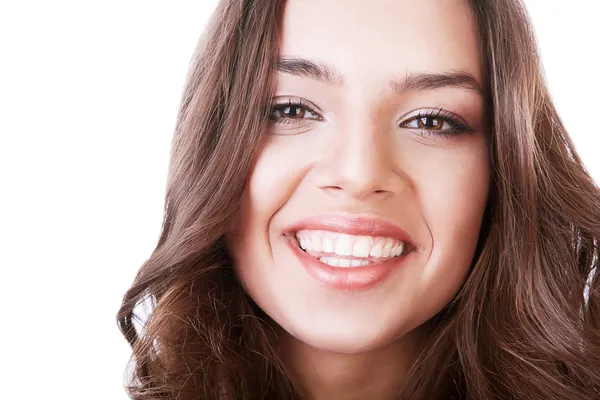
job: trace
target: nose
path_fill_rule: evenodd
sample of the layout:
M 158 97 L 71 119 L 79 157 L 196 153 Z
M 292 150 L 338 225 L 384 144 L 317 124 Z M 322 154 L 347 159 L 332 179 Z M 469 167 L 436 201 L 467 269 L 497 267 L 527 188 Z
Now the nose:
M 393 142 L 390 137 L 393 132 L 386 131 L 386 127 L 378 126 L 376 122 L 366 118 L 362 120 L 355 118 L 338 126 L 336 132 L 332 132 L 327 148 L 323 149 L 322 167 L 320 173 L 320 188 L 332 196 L 348 196 L 361 201 L 373 201 L 386 199 L 402 191 L 405 184 L 398 170 L 395 169 Z

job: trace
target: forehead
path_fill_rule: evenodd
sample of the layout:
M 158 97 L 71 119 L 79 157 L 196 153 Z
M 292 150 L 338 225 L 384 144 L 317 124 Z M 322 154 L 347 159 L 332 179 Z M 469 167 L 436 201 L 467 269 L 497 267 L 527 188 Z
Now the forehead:
M 382 81 L 411 72 L 435 72 L 457 70 L 469 73 L 482 83 L 482 71 L 480 51 L 476 27 L 467 0 L 288 0 L 285 7 L 281 45 L 282 56 L 300 57 L 327 64 L 335 68 L 350 82 L 367 82 Z

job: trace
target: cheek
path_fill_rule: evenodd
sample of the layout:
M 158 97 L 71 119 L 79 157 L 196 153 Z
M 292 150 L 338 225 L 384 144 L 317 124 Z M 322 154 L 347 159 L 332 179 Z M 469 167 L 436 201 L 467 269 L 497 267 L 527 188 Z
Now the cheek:
M 228 247 L 234 259 L 234 267 L 239 280 L 247 293 L 269 315 L 280 323 L 286 320 L 290 312 L 285 308 L 297 301 L 298 296 L 290 296 L 286 284 L 290 278 L 286 269 L 278 268 L 275 254 L 280 230 L 278 230 L 276 216 L 280 209 L 286 205 L 308 170 L 310 164 L 305 147 L 290 144 L 291 138 L 280 138 L 267 136 L 263 145 L 258 152 L 256 160 L 251 169 L 243 195 L 238 223 L 235 229 L 235 234 L 230 236 Z M 299 147 L 305 151 L 299 152 Z
M 236 233 L 229 242 L 231 250 L 236 260 L 236 267 L 243 277 L 251 274 L 255 264 L 259 265 L 272 259 L 270 244 L 274 233 L 271 222 L 278 210 L 285 205 L 304 175 L 306 168 L 302 163 L 301 153 L 296 155 L 295 146 L 284 146 L 278 142 L 277 138 L 267 137 L 263 144 L 251 169 L 243 196 L 238 224 L 235 229 Z M 306 164 L 306 156 L 303 163 Z
M 455 281 L 463 278 L 471 262 L 479 235 L 482 218 L 487 200 L 489 188 L 489 169 L 486 145 L 480 141 L 473 141 L 470 145 L 453 152 L 447 152 L 429 161 L 427 168 L 422 168 L 418 176 L 420 199 L 425 219 L 433 240 L 429 261 L 423 273 L 424 280 L 443 277 Z
M 291 146 L 282 138 L 267 136 L 249 175 L 243 201 L 246 220 L 253 219 L 252 229 L 267 229 L 271 218 L 287 201 L 294 191 L 304 175 L 307 168 L 306 152 L 298 151 L 299 146 Z

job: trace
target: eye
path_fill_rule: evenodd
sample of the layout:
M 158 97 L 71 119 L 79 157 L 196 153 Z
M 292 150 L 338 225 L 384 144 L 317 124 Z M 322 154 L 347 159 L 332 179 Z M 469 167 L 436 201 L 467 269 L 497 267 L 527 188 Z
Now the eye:
M 276 123 L 287 123 L 302 122 L 300 120 L 321 120 L 322 118 L 313 108 L 301 100 L 291 100 L 291 99 L 283 103 L 276 103 L 271 106 L 270 115 L 270 119 Z
M 424 134 L 437 135 L 443 135 L 447 136 L 465 134 L 471 132 L 472 128 L 462 118 L 455 114 L 440 108 L 420 111 L 414 115 L 408 117 L 398 125 L 399 127 L 417 130 Z
M 420 117 L 413 119 L 412 124 L 407 124 L 407 127 L 411 127 L 419 129 L 440 130 L 444 127 L 444 124 L 449 125 L 444 119 L 439 118 L 435 118 L 427 116 L 423 116 L 425 117 Z

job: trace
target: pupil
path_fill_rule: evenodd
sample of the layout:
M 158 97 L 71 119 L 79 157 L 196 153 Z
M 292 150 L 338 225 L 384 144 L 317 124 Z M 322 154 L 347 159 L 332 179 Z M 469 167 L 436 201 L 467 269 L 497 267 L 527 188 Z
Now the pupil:
M 421 126 L 422 126 L 429 129 L 439 129 L 440 125 L 440 120 L 436 118 L 430 117 L 422 117 L 421 119 L 420 117 L 420 122 Z
M 284 109 L 284 113 L 291 117 L 296 117 L 300 115 L 301 113 L 301 109 L 300 107 L 296 107 L 286 106 Z

